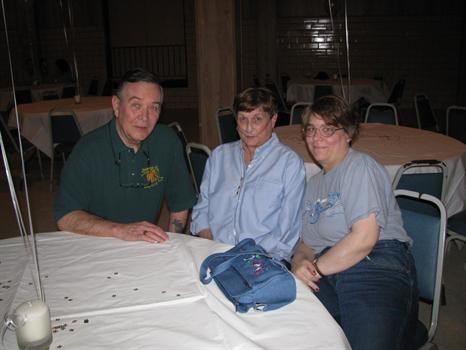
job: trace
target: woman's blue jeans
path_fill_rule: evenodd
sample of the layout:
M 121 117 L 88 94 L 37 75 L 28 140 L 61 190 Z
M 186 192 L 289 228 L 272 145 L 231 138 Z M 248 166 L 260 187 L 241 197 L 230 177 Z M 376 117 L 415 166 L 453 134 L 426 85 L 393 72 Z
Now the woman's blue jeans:
M 381 240 L 375 246 L 370 254 L 356 265 L 342 272 L 322 278 L 319 283 L 319 291 L 315 294 L 341 326 L 354 350 L 378 350 L 413 349 L 416 326 L 418 315 L 418 299 L 414 261 L 407 244 L 396 240 Z

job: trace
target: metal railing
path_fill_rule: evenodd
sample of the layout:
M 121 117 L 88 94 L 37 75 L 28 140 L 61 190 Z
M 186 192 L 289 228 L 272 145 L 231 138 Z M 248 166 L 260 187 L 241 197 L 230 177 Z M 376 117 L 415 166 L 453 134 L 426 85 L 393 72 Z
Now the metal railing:
M 113 78 L 118 79 L 128 70 L 135 67 L 142 67 L 157 74 L 160 80 L 164 82 L 182 80 L 187 81 L 187 66 L 186 47 L 183 45 L 160 45 L 156 46 L 144 46 L 122 47 L 112 47 L 112 58 Z

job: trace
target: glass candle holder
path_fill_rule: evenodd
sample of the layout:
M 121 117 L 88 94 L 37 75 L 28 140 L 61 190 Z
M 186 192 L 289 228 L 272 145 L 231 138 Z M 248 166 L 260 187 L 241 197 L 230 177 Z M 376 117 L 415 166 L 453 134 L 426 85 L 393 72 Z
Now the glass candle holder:
M 49 308 L 45 303 L 39 300 L 34 300 L 22 303 L 16 308 L 11 318 L 14 328 L 19 349 L 24 350 L 43 350 L 48 349 L 52 341 L 52 333 Z

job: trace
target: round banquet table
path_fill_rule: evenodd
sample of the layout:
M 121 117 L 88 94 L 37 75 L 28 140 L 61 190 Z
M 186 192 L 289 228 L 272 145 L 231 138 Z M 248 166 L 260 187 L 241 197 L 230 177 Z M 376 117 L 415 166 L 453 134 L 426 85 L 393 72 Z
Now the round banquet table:
M 359 136 L 353 143 L 353 148 L 369 155 L 385 166 L 392 181 L 401 165 L 413 160 L 424 159 L 435 159 L 443 161 L 447 165 L 448 173 L 444 203 L 449 216 L 465 208 L 466 192 L 466 181 L 465 177 L 466 161 L 466 145 L 456 139 L 437 133 L 415 128 L 375 123 L 361 123 Z M 304 160 L 308 178 L 318 172 L 320 168 L 315 164 L 306 147 L 300 125 L 276 127 L 275 131 L 281 142 L 287 145 L 297 152 Z
M 18 114 L 22 135 L 40 150 L 51 158 L 52 152 L 52 147 L 50 130 L 48 118 L 48 114 L 51 109 L 56 108 L 65 109 L 74 111 L 81 129 L 84 134 L 95 129 L 104 124 L 113 118 L 113 113 L 111 101 L 111 97 L 107 96 L 87 96 L 81 98 L 81 102 L 77 105 L 72 98 L 41 101 L 32 103 L 18 105 Z M 8 126 L 12 127 L 16 127 L 16 111 L 14 108 L 10 114 Z

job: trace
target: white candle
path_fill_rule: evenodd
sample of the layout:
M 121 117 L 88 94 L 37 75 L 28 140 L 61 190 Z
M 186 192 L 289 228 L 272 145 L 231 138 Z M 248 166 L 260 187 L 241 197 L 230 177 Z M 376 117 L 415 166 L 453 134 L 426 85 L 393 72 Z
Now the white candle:
M 45 347 L 51 344 L 52 336 L 50 314 L 48 306 L 40 300 L 36 300 L 32 301 L 28 301 L 21 304 L 15 309 L 14 315 L 14 319 L 16 335 L 19 347 L 38 346 L 43 346 Z

